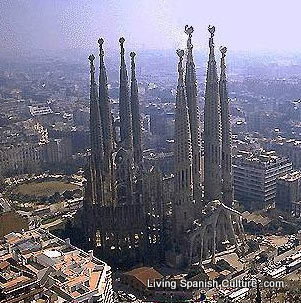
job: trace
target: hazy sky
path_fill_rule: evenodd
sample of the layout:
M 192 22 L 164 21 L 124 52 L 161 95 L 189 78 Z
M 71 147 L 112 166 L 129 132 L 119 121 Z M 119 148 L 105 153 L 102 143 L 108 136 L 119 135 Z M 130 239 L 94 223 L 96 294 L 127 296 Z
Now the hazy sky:
M 300 23 L 301 0 L 157 0 L 0 0 L 0 46 L 1 50 L 20 49 L 55 49 L 78 48 L 91 49 L 96 46 L 97 37 L 105 37 L 107 49 L 118 48 L 118 39 L 122 34 L 127 39 L 126 47 L 152 49 L 168 49 L 180 47 L 186 39 L 183 30 L 186 23 L 195 27 L 194 42 L 196 48 L 203 48 L 208 46 L 208 35 L 207 28 L 210 23 L 216 26 L 216 44 L 226 45 L 233 50 L 273 50 L 301 52 Z

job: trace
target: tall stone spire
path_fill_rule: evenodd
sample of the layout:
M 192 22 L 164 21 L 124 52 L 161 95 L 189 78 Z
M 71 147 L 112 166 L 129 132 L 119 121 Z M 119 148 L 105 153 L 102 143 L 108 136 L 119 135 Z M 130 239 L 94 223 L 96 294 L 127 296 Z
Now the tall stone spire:
M 136 54 L 133 52 L 130 53 L 131 59 L 131 108 L 132 118 L 133 140 L 134 161 L 137 167 L 141 166 L 142 160 L 142 156 L 141 135 L 141 123 L 139 105 L 138 92 L 138 88 L 135 70 L 135 58 Z
M 186 24 L 185 28 L 185 32 L 188 36 L 187 45 L 187 56 L 186 67 L 185 82 L 188 108 L 189 116 L 191 137 L 192 147 L 192 168 L 193 190 L 193 194 L 194 200 L 199 201 L 201 200 L 201 162 L 201 146 L 200 117 L 200 113 L 198 104 L 197 91 L 197 84 L 196 73 L 192 50 L 193 46 L 191 40 L 193 31 L 194 31 L 193 27 L 189 27 Z
M 121 145 L 127 150 L 133 150 L 132 125 L 132 121 L 130 104 L 129 89 L 128 82 L 128 78 L 125 60 L 125 53 L 124 44 L 125 40 L 123 37 L 119 39 L 121 50 L 120 81 L 119 109 L 120 111 L 120 129 Z
M 175 171 L 175 177 L 174 181 L 175 195 L 174 199 L 175 203 L 174 207 L 173 207 L 175 223 L 175 233 L 177 234 L 185 231 L 190 225 L 193 220 L 193 212 L 194 208 L 193 201 L 192 174 L 192 160 L 191 139 L 189 119 L 183 75 L 183 66 L 182 66 L 184 54 L 184 50 L 176 50 L 179 57 L 178 70 L 179 75 L 178 80 L 176 99 L 175 120 L 175 155 L 174 159 Z
M 221 108 L 222 137 L 222 183 L 223 201 L 226 205 L 231 207 L 233 203 L 233 185 L 232 162 L 232 134 L 230 117 L 229 108 L 229 101 L 227 88 L 226 69 L 225 59 L 226 55 L 227 49 L 226 47 L 221 47 L 220 50 L 222 55 L 221 60 L 221 71 L 219 85 L 219 89 Z
M 93 195 L 92 199 L 92 203 L 102 203 L 103 201 L 102 173 L 104 156 L 103 147 L 103 142 L 101 120 L 100 116 L 98 99 L 97 86 L 95 79 L 95 69 L 94 62 L 95 58 L 94 54 L 89 56 L 90 66 L 90 124 L 90 140 L 91 148 L 90 171 L 91 175 L 90 181 L 92 185 L 92 189 L 91 191 Z
M 106 68 L 104 62 L 104 54 L 103 45 L 104 41 L 101 37 L 98 41 L 99 47 L 100 66 L 99 67 L 99 104 L 102 126 L 103 137 L 104 153 L 104 173 L 110 173 L 111 169 L 111 156 L 113 149 L 113 132 L 111 110 L 110 101 L 108 92 Z
M 205 198 L 207 202 L 218 199 L 221 199 L 221 125 L 221 117 L 218 82 L 217 69 L 214 52 L 214 43 L 213 39 L 215 30 L 214 26 L 209 26 L 208 30 L 210 31 L 209 46 L 210 49 L 209 56 L 206 83 L 205 99 L 204 118 L 204 150 L 205 154 L 204 169 L 204 176 Z

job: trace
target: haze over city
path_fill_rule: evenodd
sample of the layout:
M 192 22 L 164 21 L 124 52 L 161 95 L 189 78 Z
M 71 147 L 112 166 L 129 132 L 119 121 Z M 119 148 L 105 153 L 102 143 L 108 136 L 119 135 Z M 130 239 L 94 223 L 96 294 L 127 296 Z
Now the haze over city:
M 209 1 L 190 0 L 186 1 L 178 0 L 143 0 L 139 1 L 125 0 L 93 0 L 89 1 L 79 0 L 1 0 L 0 5 L 0 30 L 2 34 L 0 40 L 2 50 L 17 50 L 22 51 L 40 49 L 65 49 L 76 48 L 91 49 L 94 45 L 95 40 L 100 36 L 107 38 L 106 45 L 108 49 L 116 48 L 116 41 L 121 36 L 127 37 L 128 47 L 136 49 L 173 49 L 177 48 L 185 43 L 185 36 L 182 30 L 184 24 L 193 24 L 195 28 L 195 48 L 207 49 L 206 33 L 208 24 L 214 24 L 218 30 L 216 41 L 217 45 L 228 45 L 230 49 L 250 52 L 266 50 L 273 51 L 299 52 L 301 48 L 301 41 L 299 37 L 299 15 L 301 4 L 299 0 L 279 1 L 267 0 L 263 1 L 259 0 L 247 1 L 231 0 L 225 1 L 221 0 Z
M 0 303 L 300 303 L 301 291 L 301 43 L 299 37 L 300 1 L 240 0 L 209 1 L 143 0 L 0 0 Z

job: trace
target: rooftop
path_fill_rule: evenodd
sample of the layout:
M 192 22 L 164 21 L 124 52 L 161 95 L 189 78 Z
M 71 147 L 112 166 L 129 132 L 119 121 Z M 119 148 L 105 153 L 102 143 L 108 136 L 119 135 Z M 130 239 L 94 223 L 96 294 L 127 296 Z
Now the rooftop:
M 124 274 L 126 275 L 134 277 L 138 280 L 145 286 L 147 287 L 148 285 L 148 280 L 152 280 L 161 279 L 164 277 L 161 274 L 152 267 L 140 267 L 127 272 Z
M 0 290 L 4 293 L 9 293 L 15 288 L 25 287 L 37 281 L 37 275 L 31 271 L 27 268 L 17 263 L 14 259 L 10 257 L 3 261 L 0 261 Z M 1 298 L 0 301 L 1 303 Z
M 92 252 L 87 253 L 71 245 L 68 239 L 66 241 L 56 237 L 43 229 L 36 229 L 30 231 L 19 233 L 11 233 L 5 236 L 5 240 L 0 245 L 0 251 L 3 252 L 0 256 L 0 261 L 1 275 L 3 270 L 11 268 L 10 273 L 13 274 L 9 261 L 10 260 L 17 264 L 22 262 L 25 270 L 39 277 L 39 279 L 51 279 L 57 287 L 62 292 L 68 297 L 78 298 L 82 296 L 86 296 L 90 294 L 92 296 L 98 294 L 103 288 L 103 286 L 106 282 L 106 272 L 110 271 L 110 267 L 105 263 L 94 257 Z M 27 282 L 29 277 L 20 275 L 6 282 L 6 284 L 0 283 L 1 287 L 13 287 L 18 284 Z
M 277 155 L 275 151 L 267 151 L 262 150 L 258 151 L 238 151 L 233 160 L 240 161 L 251 163 L 256 165 L 265 166 L 271 165 L 279 163 L 283 163 L 285 161 L 289 162 L 287 158 Z
M 295 171 L 288 173 L 285 175 L 279 178 L 279 180 L 289 182 L 293 182 L 298 180 L 301 179 L 301 171 Z

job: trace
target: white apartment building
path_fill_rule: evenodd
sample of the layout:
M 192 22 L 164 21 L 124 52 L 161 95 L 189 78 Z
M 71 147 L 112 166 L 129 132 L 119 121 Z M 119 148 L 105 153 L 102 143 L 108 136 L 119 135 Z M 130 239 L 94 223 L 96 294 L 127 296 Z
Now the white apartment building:
M 262 206 L 266 206 L 275 202 L 277 187 L 277 179 L 292 170 L 292 163 L 286 158 L 278 156 L 274 151 L 268 152 L 260 150 L 255 152 L 245 151 L 239 151 L 233 159 L 234 190 L 235 199 L 245 203 L 250 203 L 253 205 Z
M 35 297 L 36 302 L 71 303 L 113 303 L 113 295 L 111 269 L 106 263 L 94 257 L 92 251 L 87 253 L 71 245 L 68 239 L 63 240 L 42 229 L 36 229 L 25 232 L 8 234 L 0 244 L 0 264 L 12 258 L 33 276 L 37 277 L 37 282 L 40 288 L 43 288 L 42 295 L 39 292 Z M 4 290 L 9 286 L 0 283 L 0 288 Z M 9 285 L 15 285 L 13 279 L 17 278 L 12 276 Z M 20 303 L 21 297 L 25 294 L 20 292 Z M 18 297 L 12 298 L 19 302 Z

